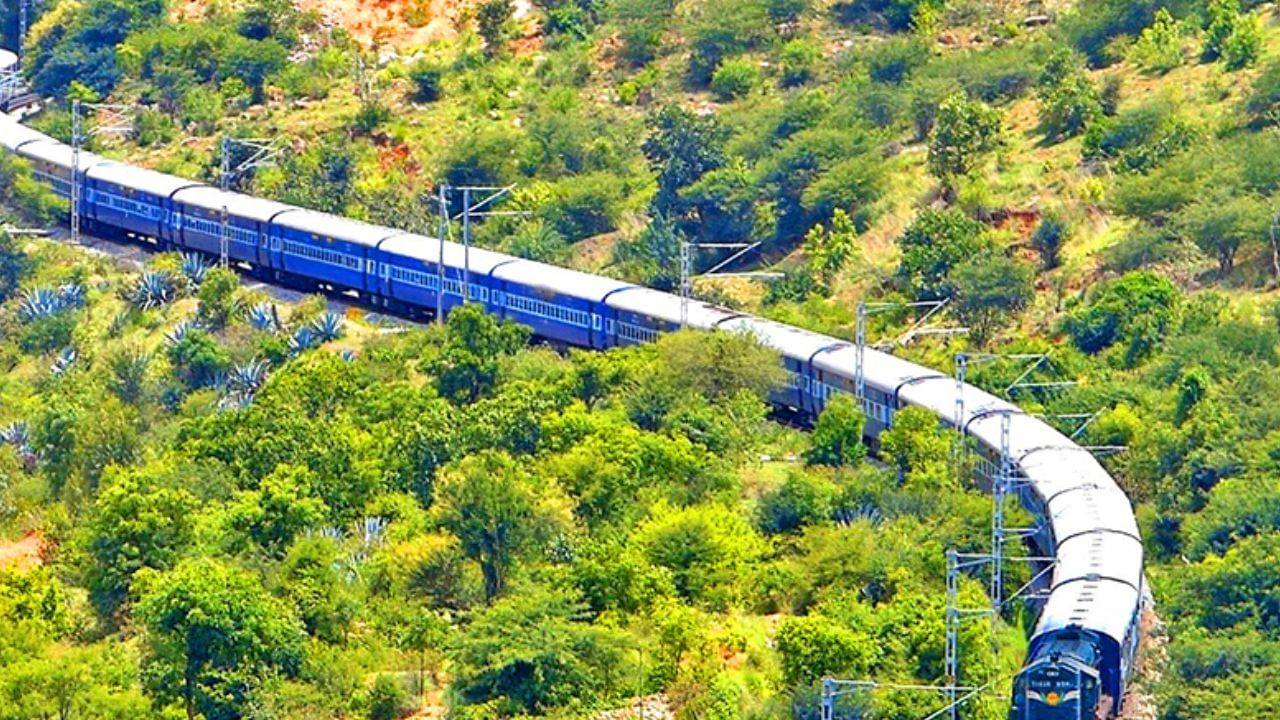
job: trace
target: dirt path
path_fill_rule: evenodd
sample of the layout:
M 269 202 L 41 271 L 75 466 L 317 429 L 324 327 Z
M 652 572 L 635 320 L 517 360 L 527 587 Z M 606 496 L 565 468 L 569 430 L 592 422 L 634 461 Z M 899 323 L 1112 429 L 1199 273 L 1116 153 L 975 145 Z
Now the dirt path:
M 43 563 L 42 552 L 44 548 L 43 538 L 33 531 L 17 541 L 4 543 L 0 543 L 0 569 L 15 569 L 19 571 L 25 571 L 38 567 Z

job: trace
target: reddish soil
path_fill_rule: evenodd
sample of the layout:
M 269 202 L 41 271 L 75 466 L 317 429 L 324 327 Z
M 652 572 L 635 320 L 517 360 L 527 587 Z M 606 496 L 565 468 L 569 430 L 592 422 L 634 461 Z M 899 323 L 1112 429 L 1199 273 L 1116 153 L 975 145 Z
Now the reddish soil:
M 43 564 L 44 540 L 39 534 L 33 531 L 28 534 L 18 541 L 6 543 L 0 543 L 0 569 L 15 569 L 21 571 L 30 570 Z

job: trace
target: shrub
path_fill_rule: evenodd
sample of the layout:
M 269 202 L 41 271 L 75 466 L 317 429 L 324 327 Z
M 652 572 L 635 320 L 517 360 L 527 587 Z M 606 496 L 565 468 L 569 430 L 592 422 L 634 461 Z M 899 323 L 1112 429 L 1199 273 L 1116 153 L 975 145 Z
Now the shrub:
M 1096 86 L 1085 73 L 1080 58 L 1067 49 L 1053 54 L 1046 63 L 1039 80 L 1040 116 L 1041 125 L 1047 137 L 1056 139 L 1073 136 L 1083 131 L 1094 121 L 1103 115 L 1103 104 Z
M 1143 31 L 1129 52 L 1129 60 L 1147 72 L 1164 74 L 1182 65 L 1184 60 L 1182 27 L 1164 7 L 1157 12 L 1151 25 Z
M 475 16 L 477 25 L 477 31 L 485 43 L 485 53 L 490 57 L 496 56 L 504 50 L 507 33 L 506 24 L 512 18 L 513 8 L 510 0 L 486 0 L 477 8 Z
M 1206 11 L 1205 32 L 1202 54 L 1202 58 L 1207 61 L 1217 60 L 1222 56 L 1224 47 L 1228 38 L 1234 33 L 1241 16 L 1239 5 L 1239 0 L 1211 0 Z
M 213 384 L 223 375 L 231 364 L 231 358 L 229 352 L 207 333 L 200 330 L 189 330 L 175 343 L 168 348 L 167 353 L 169 361 L 181 380 L 191 388 L 199 388 Z
M 795 472 L 788 476 L 782 485 L 762 497 L 759 510 L 758 526 L 766 535 L 792 532 L 806 526 L 830 521 L 835 510 L 835 503 L 840 491 L 830 480 L 801 472 Z
M 956 94 L 944 101 L 939 107 L 928 149 L 928 167 L 930 172 L 941 181 L 949 193 L 956 179 L 969 174 L 979 167 L 984 155 L 999 146 L 1001 142 L 1001 117 L 999 112 L 980 102 L 969 100 L 961 94 Z
M 434 102 L 440 99 L 442 90 L 443 70 L 437 63 L 425 60 L 421 60 L 409 70 L 409 79 L 413 82 L 414 90 L 412 97 L 415 102 L 424 103 Z
M 808 39 L 794 39 L 782 47 L 780 60 L 781 68 L 781 82 L 784 87 L 793 87 L 805 84 L 813 77 L 814 70 L 822 55 L 821 47 Z
M 1263 43 L 1263 32 L 1261 21 L 1255 16 L 1251 15 L 1241 20 L 1233 32 L 1227 39 L 1222 49 L 1222 56 L 1228 70 L 1239 70 L 1254 65 L 1260 57 Z
M 369 693 L 369 704 L 368 716 L 370 720 L 396 720 L 409 705 L 407 696 L 401 684 L 390 675 L 380 673 Z
M 720 101 L 725 102 L 746 96 L 761 84 L 761 75 L 758 65 L 746 58 L 735 58 L 723 62 L 714 72 L 711 83 L 712 90 Z
M 885 42 L 874 49 L 868 59 L 868 71 L 871 78 L 875 82 L 895 85 L 900 84 L 917 68 L 928 62 L 929 56 L 928 48 L 920 41 L 913 39 L 893 39 Z
M 837 395 L 832 397 L 820 416 L 811 437 L 811 446 L 805 453 L 805 459 L 808 464 L 841 467 L 857 464 L 866 454 L 866 448 L 861 442 L 866 419 L 855 400 L 847 395 Z
M 1031 237 L 1031 244 L 1040 256 L 1043 269 L 1052 270 L 1060 265 L 1060 253 L 1070 236 L 1070 228 L 1064 220 L 1055 215 L 1047 215 L 1042 220 Z
M 909 226 L 898 241 L 902 253 L 898 273 L 905 282 L 914 297 L 925 299 L 939 299 L 953 294 L 949 279 L 951 269 L 991 245 L 984 226 L 956 209 L 942 211 L 926 210 Z
M 1096 353 L 1118 342 L 1128 340 L 1137 329 L 1139 322 L 1149 320 L 1160 334 L 1171 322 L 1178 307 L 1179 291 L 1168 279 L 1150 271 L 1137 271 L 1103 285 L 1095 291 L 1087 304 L 1068 315 L 1064 322 L 1064 329 L 1079 349 L 1089 353 Z
M 625 194 L 625 181 L 609 173 L 595 173 L 566 178 L 554 185 L 552 197 L 538 212 L 539 217 L 547 221 L 562 238 L 570 243 L 616 230 L 621 215 Z
M 777 23 L 794 22 L 811 9 L 812 0 L 768 0 L 768 14 L 770 19 Z
M 973 330 L 977 340 L 984 340 L 1012 314 L 1025 308 L 1034 295 L 1034 271 L 1028 264 L 1006 256 L 1003 252 L 991 251 L 971 257 L 954 269 L 953 278 L 957 299 L 956 312 Z

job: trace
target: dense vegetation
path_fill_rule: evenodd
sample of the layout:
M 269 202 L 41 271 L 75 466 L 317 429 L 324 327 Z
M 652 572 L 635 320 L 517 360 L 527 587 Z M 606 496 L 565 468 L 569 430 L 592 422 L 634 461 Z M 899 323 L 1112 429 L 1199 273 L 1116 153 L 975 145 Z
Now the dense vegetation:
M 699 295 L 848 338 L 855 300 L 951 300 L 945 321 L 971 332 L 898 350 L 945 371 L 957 352 L 1053 352 L 1031 379 L 1079 381 L 1074 387 L 1013 392 L 1030 411 L 1091 416 L 1082 441 L 1126 449 L 1104 459 L 1138 505 L 1169 657 L 1146 682 L 1165 720 L 1266 716 L 1280 699 L 1272 680 L 1280 646 L 1274 614 L 1280 416 L 1273 411 L 1278 347 L 1280 47 L 1273 4 L 1238 0 L 1081 0 L 1029 23 L 1006 3 L 977 0 L 541 0 L 523 20 L 502 0 L 459 14 L 457 35 L 422 48 L 365 45 L 283 0 L 215 4 L 195 23 L 161 2 L 48 2 L 30 38 L 29 80 L 45 95 L 138 102 L 135 138 L 96 148 L 194 177 L 213 178 L 220 135 L 290 138 L 280 165 L 237 179 L 243 190 L 408 228 L 435 229 L 420 197 L 439 183 L 520 184 L 509 208 L 533 213 L 481 223 L 480 244 L 672 288 L 682 240 L 763 243 L 762 263 L 786 275 L 772 284 L 700 280 Z M 861 458 L 855 409 L 836 405 L 807 439 L 764 421 L 767 353 L 741 340 L 676 336 L 651 349 L 587 357 L 526 348 L 522 333 L 461 312 L 447 329 L 347 338 L 351 361 L 333 355 L 335 325 L 309 305 L 276 317 L 214 272 L 196 288 L 172 257 L 138 278 L 40 245 L 27 263 L 12 243 L 0 255 L 8 375 L 0 405 L 15 438 L 5 486 L 7 528 L 42 530 L 54 550 L 46 569 L 5 580 L 1 692 L 77 712 L 393 716 L 425 695 L 460 717 L 580 715 L 661 690 L 685 718 L 812 717 L 814 681 L 823 674 L 932 682 L 940 679 L 942 548 L 981 548 L 986 509 L 931 419 L 906 414 L 884 444 L 887 472 Z M 30 223 L 51 223 L 60 209 L 12 162 L 0 159 L 0 197 Z M 1023 637 L 1011 615 L 994 661 L 976 624 L 966 640 L 969 679 L 1007 678 Z M 872 693 L 882 717 L 916 717 L 937 698 Z M 1025 366 L 1002 360 L 971 369 L 978 384 L 1005 393 Z M 194 609 L 228 639 L 187 658 Z M 915 318 L 895 311 L 873 317 L 873 337 L 896 338 Z M 52 107 L 35 121 L 56 135 L 70 132 L 66 108 Z M 998 717 L 999 697 L 967 710 L 971 717 Z

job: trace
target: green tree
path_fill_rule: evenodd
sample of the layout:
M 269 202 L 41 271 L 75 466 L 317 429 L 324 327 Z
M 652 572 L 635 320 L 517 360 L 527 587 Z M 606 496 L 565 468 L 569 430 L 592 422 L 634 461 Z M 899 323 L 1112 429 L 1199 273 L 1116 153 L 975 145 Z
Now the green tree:
M 805 237 L 804 250 L 809 259 L 809 268 L 825 285 L 830 286 L 836 275 L 856 252 L 858 234 L 855 224 L 844 210 L 836 209 L 827 228 L 815 225 Z
M 1239 0 L 1211 0 L 1206 10 L 1205 21 L 1205 35 L 1203 43 L 1202 58 L 1207 61 L 1213 61 L 1222 57 L 1224 47 L 1228 39 L 1235 31 L 1241 19 Z
M 957 480 L 957 471 L 950 467 L 952 444 L 955 440 L 955 432 L 947 432 L 941 428 L 937 417 L 927 410 L 913 407 L 895 413 L 892 427 L 880 435 L 881 453 L 895 468 L 900 482 L 921 484 L 915 481 L 953 486 Z
M 113 470 L 108 474 L 79 539 L 84 555 L 84 573 L 91 600 L 102 615 L 110 618 L 126 601 L 138 597 L 133 585 L 135 575 L 142 569 L 169 570 L 188 549 L 193 539 L 196 498 L 185 490 L 165 487 L 151 472 L 144 470 Z
M 313 495 L 316 478 L 313 472 L 304 467 L 295 467 L 282 464 L 263 480 L 257 489 L 239 492 L 228 508 L 229 518 L 233 527 L 244 533 L 255 543 L 274 556 L 281 556 L 292 541 L 304 531 L 318 526 L 328 515 L 328 510 L 322 501 Z
M 1041 265 L 1044 270 L 1053 270 L 1061 264 L 1061 251 L 1070 238 L 1070 228 L 1066 221 L 1058 216 L 1050 214 L 1045 216 L 1037 227 L 1031 238 L 1031 245 L 1041 257 Z
M 684 509 L 662 509 L 635 531 L 633 541 L 644 553 L 651 564 L 668 569 L 672 574 L 676 590 L 685 598 L 714 607 L 726 607 L 734 603 L 747 588 L 738 585 L 750 572 L 765 550 L 765 546 L 754 530 L 738 513 L 719 506 L 698 506 Z
M 1082 132 L 1104 114 L 1103 98 L 1096 85 L 1086 73 L 1081 58 L 1069 49 L 1061 49 L 1050 56 L 1040 77 L 1038 94 L 1041 103 L 1040 122 L 1048 140 L 1057 140 L 1074 136 Z
M 0 229 L 0 301 L 7 300 L 17 291 L 30 269 L 30 264 L 28 258 L 16 239 L 5 230 Z M 0 179 L 3 179 L 3 174 L 0 170 Z
M 239 277 L 235 272 L 227 268 L 218 267 L 209 270 L 200 286 L 197 294 L 199 301 L 197 316 L 204 325 L 215 330 L 223 328 L 229 321 L 233 311 L 235 295 L 239 287 Z
M 345 574 L 345 554 L 338 543 L 327 537 L 300 537 L 290 548 L 279 567 L 277 595 L 294 609 L 308 634 L 325 642 L 333 644 L 345 644 L 360 607 L 356 588 Z
M 1261 55 L 1264 41 L 1262 22 L 1256 15 L 1251 14 L 1242 18 L 1233 31 L 1227 38 L 1222 47 L 1222 57 L 1228 69 L 1234 71 L 1255 65 Z
M 560 512 L 545 490 L 540 491 L 533 480 L 516 460 L 501 452 L 482 451 L 463 460 L 454 467 L 443 472 L 437 484 L 434 512 L 440 525 L 458 537 L 465 552 L 480 564 L 483 573 L 486 599 L 492 601 L 505 590 L 509 573 L 517 557 L 553 535 L 560 525 Z
M 627 671 L 627 641 L 621 632 L 576 621 L 586 608 L 565 594 L 534 586 L 504 599 L 476 614 L 457 642 L 453 653 L 454 687 L 466 703 L 484 707 L 484 717 L 521 717 L 550 714 L 588 698 L 604 706 L 632 692 L 627 682 L 634 674 Z
M 1249 244 L 1262 245 L 1266 243 L 1271 224 L 1271 214 L 1264 203 L 1249 197 L 1236 196 L 1226 199 L 1206 199 L 1192 205 L 1179 214 L 1179 224 L 1194 243 L 1204 251 L 1216 257 L 1219 274 L 1224 277 L 1230 274 L 1234 268 L 1236 255 L 1241 247 Z
M 477 31 L 485 43 L 485 52 L 488 57 L 495 57 L 503 52 L 507 35 L 506 25 L 511 19 L 513 10 L 510 0 L 486 0 L 476 10 Z
M 1149 323 L 1157 333 L 1162 334 L 1170 325 L 1175 316 L 1180 294 L 1172 282 L 1160 275 L 1149 271 L 1140 271 L 1128 274 L 1116 280 L 1103 284 L 1094 291 L 1086 304 L 1071 312 L 1064 322 L 1064 328 L 1079 348 L 1085 352 L 1096 353 L 1118 342 L 1130 340 L 1141 322 Z
M 467 305 L 456 309 L 447 318 L 448 333 L 439 355 L 429 361 L 429 371 L 437 377 L 438 392 L 460 404 L 472 404 L 491 390 L 497 379 L 499 362 L 504 357 L 512 355 L 525 346 L 531 333 L 527 327 L 514 323 L 499 323 L 479 305 Z
M 762 532 L 769 534 L 791 532 L 806 526 L 830 521 L 833 516 L 839 491 L 835 484 L 819 476 L 801 472 L 795 472 L 788 475 L 784 483 L 761 498 L 758 525 Z
M 300 670 L 304 634 L 291 608 L 271 597 L 254 577 L 212 559 L 193 559 L 182 562 L 170 572 L 151 577 L 135 612 L 146 631 L 144 642 L 144 675 L 148 689 L 156 698 L 182 700 L 188 719 L 242 717 L 250 695 L 273 671 L 292 676 Z
M 784 618 L 778 629 L 776 641 L 781 658 L 784 681 L 791 687 L 807 686 L 824 677 L 867 677 L 880 657 L 880 644 L 874 636 L 820 615 Z
M 681 195 L 681 190 L 693 184 L 707 173 L 724 165 L 727 159 L 723 149 L 725 131 L 714 117 L 701 117 L 675 106 L 666 106 L 648 121 L 649 133 L 641 148 L 658 178 L 658 190 L 650 204 L 653 215 L 672 219 L 679 225 L 683 223 L 690 208 Z
M 832 396 L 819 418 L 810 437 L 810 446 L 803 456 L 808 464 L 842 467 L 855 465 L 866 456 L 866 448 L 862 442 L 866 418 L 855 400 L 848 395 L 839 394 Z
M 989 251 L 975 256 L 956 267 L 952 274 L 956 295 L 955 309 L 960 318 L 971 328 L 979 341 L 984 340 L 1013 314 L 1022 311 L 1034 296 L 1034 269 L 1028 264 L 998 251 Z
M 178 376 L 188 387 L 197 388 L 207 386 L 215 382 L 216 378 L 230 367 L 231 359 L 229 351 L 221 345 L 208 333 L 202 330 L 188 330 L 179 341 L 170 345 L 167 350 L 168 359 Z
M 1166 73 L 1182 65 L 1184 60 L 1182 26 L 1167 9 L 1162 7 L 1156 13 L 1152 24 L 1143 31 L 1129 52 L 1129 59 L 1145 71 L 1160 74 Z
M 969 100 L 963 93 L 957 93 L 943 101 L 938 108 L 928 148 L 928 165 L 930 173 L 941 181 L 945 194 L 949 197 L 953 196 L 957 179 L 969 175 L 980 167 L 984 156 L 1002 144 L 1001 118 L 998 111 L 978 101 Z
M 251 92 L 252 103 L 259 104 L 265 100 L 265 85 L 268 78 L 286 67 L 288 60 L 288 50 L 275 39 L 260 41 L 237 38 L 224 49 L 220 61 L 222 68 L 220 72 L 223 77 L 241 79 Z
M 983 225 L 955 208 L 941 211 L 929 210 L 922 212 L 899 238 L 898 242 L 901 253 L 898 274 L 914 297 L 922 299 L 940 299 L 953 295 L 954 289 L 950 276 L 953 269 L 992 245 Z

